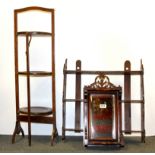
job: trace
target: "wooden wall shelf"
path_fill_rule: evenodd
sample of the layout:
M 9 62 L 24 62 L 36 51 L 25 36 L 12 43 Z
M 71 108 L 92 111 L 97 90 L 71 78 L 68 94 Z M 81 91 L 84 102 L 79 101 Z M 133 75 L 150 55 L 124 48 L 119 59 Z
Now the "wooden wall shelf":
M 123 101 L 121 98 L 121 104 L 124 111 L 124 120 L 122 120 L 124 124 L 124 130 L 123 128 L 121 129 L 123 134 L 126 135 L 126 134 L 139 133 L 141 134 L 141 142 L 145 142 L 145 112 L 144 83 L 144 70 L 143 65 L 141 59 L 140 66 L 140 70 L 131 70 L 131 64 L 129 60 L 125 61 L 124 66 L 124 70 L 122 71 L 102 71 L 82 70 L 82 69 L 80 60 L 77 60 L 76 63 L 75 70 L 69 70 L 67 64 L 67 60 L 66 58 L 64 65 L 63 72 L 64 76 L 63 81 L 63 95 L 62 99 L 63 105 L 62 110 L 63 108 L 63 114 L 62 135 L 62 139 L 65 140 L 66 136 L 66 131 L 78 132 L 82 132 L 83 130 L 81 127 L 81 103 L 86 102 L 85 98 L 83 99 L 82 100 L 81 93 L 81 88 L 82 90 L 81 82 L 82 76 L 87 75 L 100 75 L 102 74 L 116 76 L 123 76 L 124 78 L 124 90 L 122 90 L 124 93 L 124 97 Z M 73 103 L 75 103 L 75 127 L 73 128 L 69 128 L 69 130 L 66 126 L 66 105 L 68 102 Z M 131 126 L 131 122 L 135 120 L 131 120 L 131 113 L 132 115 L 131 108 L 131 103 L 132 105 L 136 104 L 140 104 L 140 120 L 141 126 L 139 130 L 133 130 Z M 136 100 L 132 98 L 131 93 L 131 77 L 134 76 L 139 76 L 140 78 L 140 88 L 139 90 L 140 94 L 140 99 Z M 75 97 L 71 98 L 67 98 L 67 77 L 72 74 L 75 75 Z

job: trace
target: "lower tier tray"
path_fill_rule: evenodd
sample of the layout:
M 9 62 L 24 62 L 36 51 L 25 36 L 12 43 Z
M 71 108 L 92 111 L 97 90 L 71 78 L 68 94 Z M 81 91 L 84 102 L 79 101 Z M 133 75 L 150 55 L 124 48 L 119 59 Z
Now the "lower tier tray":
M 48 115 L 52 114 L 52 108 L 44 107 L 36 106 L 34 106 L 30 108 L 30 114 L 33 115 Z M 28 107 L 24 107 L 20 108 L 19 112 L 22 114 L 28 114 Z

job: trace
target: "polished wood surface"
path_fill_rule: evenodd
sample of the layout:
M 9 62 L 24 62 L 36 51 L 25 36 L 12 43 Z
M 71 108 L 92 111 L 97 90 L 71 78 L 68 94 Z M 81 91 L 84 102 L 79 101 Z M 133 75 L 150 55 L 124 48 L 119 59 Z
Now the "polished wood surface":
M 31 106 L 30 111 L 30 115 L 48 115 L 52 114 L 52 108 L 46 107 L 42 107 L 34 106 L 36 107 Z M 24 107 L 20 108 L 20 113 L 23 114 L 28 114 L 28 107 Z
M 35 77 L 39 76 L 37 77 L 44 76 L 42 77 L 47 76 L 52 76 L 53 73 L 52 72 L 40 71 L 28 71 L 30 72 L 24 71 L 19 71 L 18 74 L 20 75 L 27 76 L 28 73 L 30 77 L 31 76 L 37 76 Z
M 124 141 L 122 131 L 122 126 L 121 122 L 122 118 L 121 107 L 121 100 L 122 88 L 119 86 L 117 87 L 109 81 L 109 79 L 106 75 L 102 74 L 100 75 L 99 75 L 95 78 L 95 82 L 89 85 L 84 87 L 84 100 L 85 98 L 84 107 L 84 146 L 101 145 L 118 145 L 122 146 L 124 145 Z
M 20 31 L 22 32 L 17 32 L 17 35 L 20 36 L 27 36 L 25 35 L 36 37 L 34 36 L 38 37 L 36 36 L 41 37 L 48 36 L 52 36 L 52 33 L 47 32 L 35 31 Z
M 122 110 L 127 111 L 123 115 L 127 118 L 120 120 L 122 125 L 122 123 L 126 124 L 126 127 L 121 131 L 125 134 L 131 134 L 136 132 L 141 134 L 141 142 L 145 142 L 145 107 L 144 88 L 144 68 L 141 59 L 140 66 L 140 70 L 132 70 L 127 67 L 131 67 L 125 64 L 131 64 L 129 60 L 125 61 L 124 66 L 124 70 L 122 72 L 121 70 L 117 71 L 112 71 L 104 70 L 100 71 L 96 70 L 95 71 L 89 70 L 82 70 L 82 64 L 80 70 L 72 70 L 68 69 L 67 64 L 67 59 L 66 59 L 64 64 L 63 73 L 64 76 L 63 81 L 63 86 L 62 109 L 63 116 L 62 121 L 62 139 L 64 140 L 66 136 L 66 131 L 77 132 L 77 131 L 76 127 L 72 128 L 68 128 L 66 125 L 66 112 L 67 112 L 66 108 L 66 104 L 74 104 L 75 102 L 75 106 L 78 102 L 84 103 L 82 102 L 86 102 L 86 100 L 84 97 L 83 99 L 75 96 L 75 98 L 68 98 L 66 94 L 67 94 L 67 83 L 69 82 L 66 78 L 70 75 L 75 75 L 79 74 L 81 77 L 81 82 L 84 75 L 90 76 L 93 75 L 98 75 L 105 74 L 111 76 L 123 76 L 124 78 L 124 91 L 126 91 L 124 98 L 125 99 L 121 99 L 122 106 L 120 106 L 120 113 Z M 131 116 L 132 112 L 126 108 L 126 110 L 123 108 L 125 107 L 129 107 L 130 108 L 132 104 L 134 107 L 134 104 L 140 104 L 140 110 L 141 114 L 140 118 L 141 128 L 137 130 L 132 129 L 132 127 L 130 124 L 135 120 L 132 120 L 130 116 Z M 132 89 L 131 84 L 132 76 L 139 76 L 140 78 L 140 99 L 133 99 L 131 95 L 132 90 L 134 87 L 134 85 Z M 76 120 L 74 122 L 78 121 L 81 122 L 80 118 L 75 113 L 75 116 Z M 78 129 L 78 132 L 82 132 L 84 130 L 82 129 Z M 75 83 L 77 83 L 77 79 L 75 77 Z M 76 65 L 79 61 L 81 60 L 77 60 Z M 77 87 L 76 89 L 75 87 L 75 93 L 76 91 Z M 126 65 L 127 68 L 125 68 Z M 79 120 L 77 120 L 78 117 Z M 129 122 L 129 126 L 128 124 Z
M 76 84 L 75 88 L 76 86 L 75 94 L 75 98 L 77 99 L 81 99 L 81 72 L 80 74 L 81 68 L 81 61 L 77 61 L 76 64 L 76 72 L 77 70 L 76 77 Z M 81 128 L 81 118 L 80 120 L 81 114 L 81 101 L 77 100 L 75 102 L 75 132 L 79 132 Z
M 124 98 L 125 102 L 124 100 L 125 105 L 123 106 L 125 106 L 124 109 L 125 110 L 124 114 L 125 122 L 125 130 L 129 132 L 126 132 L 126 134 L 131 134 L 131 77 L 130 73 L 131 69 L 131 65 L 130 61 L 126 61 L 124 65 L 124 72 L 126 72 L 126 74 L 124 76 Z M 126 100 L 130 101 L 128 103 L 130 104 L 126 104 Z
M 56 126 L 56 106 L 55 95 L 56 97 L 55 88 L 55 28 L 54 9 L 45 8 L 36 6 L 31 6 L 33 7 L 28 7 L 14 10 L 14 43 L 15 51 L 14 49 L 15 63 L 15 79 L 16 101 L 16 123 L 14 132 L 12 138 L 12 143 L 16 142 L 15 141 L 15 136 L 21 132 L 24 138 L 24 132 L 21 126 L 20 122 L 27 122 L 28 124 L 28 138 L 29 146 L 31 146 L 31 123 L 40 123 L 53 124 L 53 126 L 51 138 L 51 144 L 52 146 L 55 138 L 58 134 Z M 31 70 L 30 61 L 30 54 L 29 56 L 30 49 L 30 45 L 32 42 L 32 37 L 51 37 L 51 71 L 33 71 Z M 26 12 L 28 11 L 43 11 L 40 13 L 49 13 L 51 16 L 51 28 L 51 32 L 31 31 L 18 31 L 18 15 L 21 13 Z M 51 77 L 52 89 L 51 97 L 52 99 L 51 107 L 44 107 L 44 105 L 41 107 L 38 106 L 34 107 L 31 102 L 31 91 L 30 86 L 31 80 L 31 76 L 36 77 L 40 77 L 49 76 Z M 25 37 L 26 43 L 26 70 L 24 71 L 19 71 L 18 56 L 19 51 L 18 50 L 18 40 L 20 36 Z M 19 97 L 19 76 L 24 76 L 26 77 L 27 87 L 27 107 L 21 107 Z

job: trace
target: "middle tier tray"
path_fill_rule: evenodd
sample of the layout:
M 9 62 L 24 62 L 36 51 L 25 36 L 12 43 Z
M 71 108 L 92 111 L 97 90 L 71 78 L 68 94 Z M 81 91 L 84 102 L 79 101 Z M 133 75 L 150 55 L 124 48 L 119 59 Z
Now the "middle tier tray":
M 44 76 L 51 76 L 52 74 L 52 72 L 40 71 L 29 71 L 31 72 L 23 71 L 19 71 L 18 74 L 20 75 L 27 76 L 29 74 L 31 76 L 39 76 L 37 77 Z

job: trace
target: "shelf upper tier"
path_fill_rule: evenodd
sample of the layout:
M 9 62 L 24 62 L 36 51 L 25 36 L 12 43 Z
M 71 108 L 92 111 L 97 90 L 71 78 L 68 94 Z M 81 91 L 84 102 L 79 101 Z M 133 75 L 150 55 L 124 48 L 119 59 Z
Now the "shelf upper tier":
M 29 72 L 30 76 L 39 76 L 37 77 L 42 76 L 51 76 L 52 74 L 52 72 L 40 71 L 31 71 Z M 29 73 L 26 71 L 19 71 L 18 74 L 21 75 L 25 76 Z
M 21 32 L 17 32 L 17 36 L 27 36 L 25 35 L 34 36 L 52 36 L 52 33 L 47 32 L 35 31 L 19 31 Z

